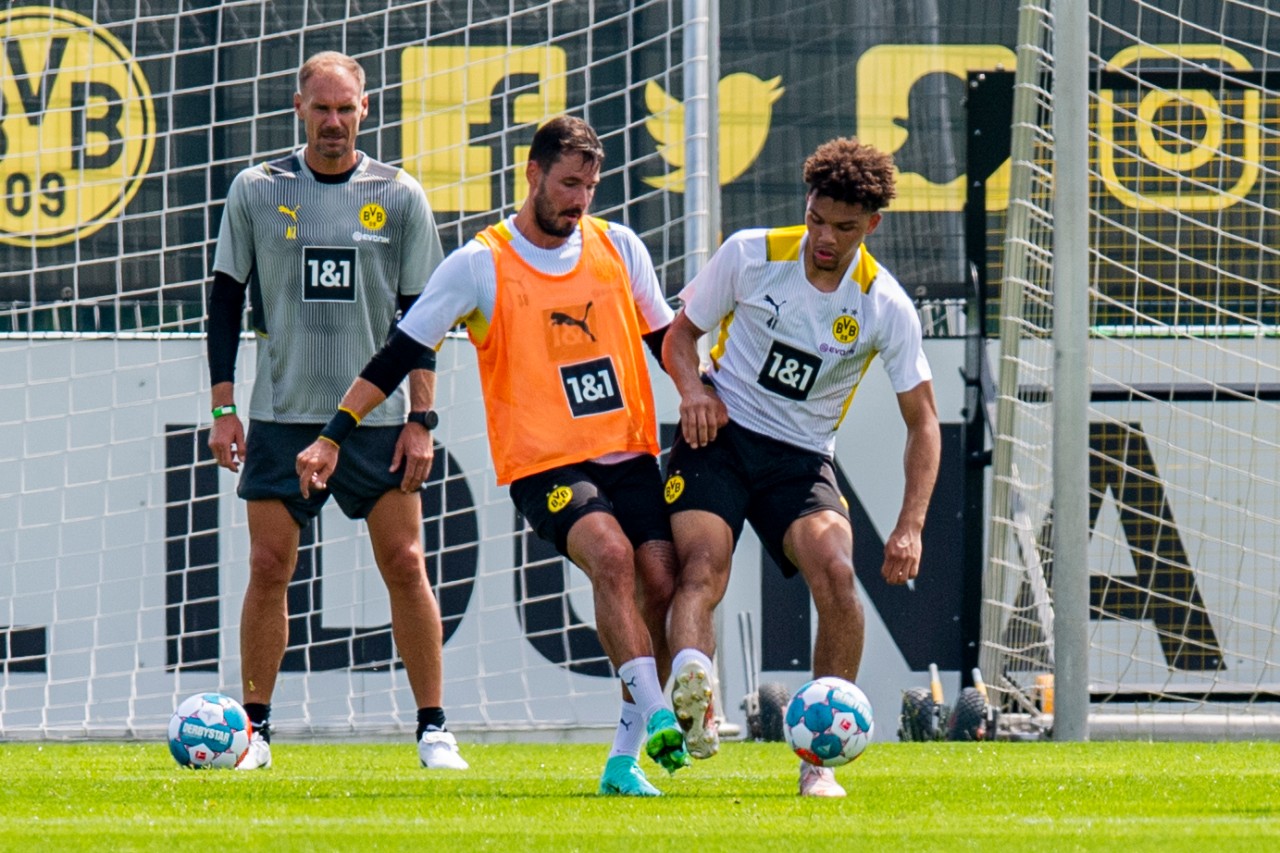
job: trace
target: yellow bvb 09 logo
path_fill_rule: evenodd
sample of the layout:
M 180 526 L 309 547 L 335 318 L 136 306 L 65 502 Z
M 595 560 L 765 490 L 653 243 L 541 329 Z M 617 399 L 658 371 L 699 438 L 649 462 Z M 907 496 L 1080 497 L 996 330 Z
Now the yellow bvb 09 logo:
M 18 7 L 0 13 L 0 152 L 0 241 L 21 246 L 55 246 L 90 235 L 121 213 L 136 193 L 151 163 L 156 127 L 151 92 L 140 67 L 120 41 L 90 19 L 65 10 L 46 7 Z
M 571 488 L 564 486 L 559 486 L 548 494 L 547 503 L 548 510 L 552 513 L 557 513 L 566 507 L 572 499 L 573 495 Z
M 854 317 L 847 315 L 842 315 L 835 320 L 833 324 L 832 331 L 833 336 L 839 343 L 846 344 L 852 343 L 857 339 L 860 328 L 858 322 Z
M 359 214 L 361 223 L 366 229 L 376 231 L 381 229 L 386 223 L 387 216 L 385 210 L 378 203 L 368 203 L 362 207 Z
M 681 475 L 675 474 L 667 479 L 664 489 L 664 498 L 667 504 L 671 504 L 678 500 L 684 490 L 685 482 Z

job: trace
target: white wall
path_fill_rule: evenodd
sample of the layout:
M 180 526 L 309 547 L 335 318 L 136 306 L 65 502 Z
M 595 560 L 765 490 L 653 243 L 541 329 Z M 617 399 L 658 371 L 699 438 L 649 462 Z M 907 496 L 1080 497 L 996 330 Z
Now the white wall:
M 164 433 L 168 424 L 209 423 L 203 340 L 8 341 L 0 339 L 0 626 L 48 628 L 47 673 L 8 672 L 0 683 L 0 734 L 115 735 L 158 730 L 179 697 L 213 687 L 239 696 L 238 622 L 248 551 L 243 503 L 234 496 L 235 475 L 219 474 L 221 666 L 219 672 L 175 673 L 166 669 L 166 530 Z M 575 675 L 547 662 L 524 640 L 516 614 L 513 572 L 513 510 L 489 469 L 473 349 L 464 341 L 449 341 L 441 353 L 439 404 L 443 419 L 437 438 L 460 464 L 479 510 L 479 575 L 466 615 L 446 647 L 447 705 L 452 726 L 517 731 L 531 726 L 612 728 L 618 694 L 613 680 Z M 413 703 L 402 672 L 282 674 L 274 702 L 278 726 L 300 732 L 371 732 L 413 725 Z M 839 454 L 858 436 L 874 433 L 883 452 L 861 454 L 845 469 L 856 483 L 877 484 L 867 507 L 882 535 L 891 529 L 901 493 L 903 430 L 894 399 L 878 367 L 869 373 L 841 435 Z M 324 514 L 325 625 L 378 625 L 389 621 L 387 603 L 362 530 L 330 506 Z M 759 544 L 748 531 L 738 549 L 731 586 L 723 608 L 722 686 L 726 716 L 740 723 L 745 681 L 736 614 L 753 611 L 759 636 Z M 879 737 L 892 737 L 901 689 L 924 680 L 908 669 L 873 608 L 868 608 L 868 636 L 861 682 L 879 715 Z M 950 422 L 961 417 L 960 342 L 930 341 L 941 415 Z M 580 572 L 569 570 L 569 601 L 585 620 L 592 619 L 590 592 Z M 654 368 L 660 420 L 674 423 L 678 404 L 667 378 Z M 251 343 L 241 349 L 241 384 L 252 378 Z M 800 686 L 802 673 L 765 673 L 762 678 Z M 236 397 L 247 404 L 247 386 Z

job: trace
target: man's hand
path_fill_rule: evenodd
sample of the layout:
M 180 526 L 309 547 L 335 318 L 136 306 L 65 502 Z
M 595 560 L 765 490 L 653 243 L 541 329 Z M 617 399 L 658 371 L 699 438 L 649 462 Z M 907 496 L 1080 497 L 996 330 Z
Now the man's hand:
M 714 390 L 702 382 L 698 382 L 693 390 L 682 396 L 679 411 L 681 426 L 684 439 L 693 449 L 705 446 L 714 440 L 719 429 L 728 422 L 727 409 Z
M 244 460 L 245 446 L 245 434 L 243 425 L 238 415 L 233 413 L 216 417 L 213 421 L 208 441 L 208 445 L 218 465 L 238 473 L 240 463 Z
M 901 585 L 914 580 L 919 572 L 922 550 L 921 533 L 919 529 L 914 529 L 898 525 L 885 542 L 882 575 L 886 582 L 893 585 Z
M 296 470 L 299 476 L 299 487 L 303 498 L 309 498 L 311 489 L 323 490 L 327 488 L 327 480 L 336 468 L 340 449 L 328 439 L 317 439 L 296 456 Z
M 389 471 L 395 472 L 404 463 L 404 473 L 400 490 L 405 493 L 412 493 L 418 491 L 429 475 L 433 464 L 434 450 L 431 433 L 419 423 L 406 423 L 399 436 Z

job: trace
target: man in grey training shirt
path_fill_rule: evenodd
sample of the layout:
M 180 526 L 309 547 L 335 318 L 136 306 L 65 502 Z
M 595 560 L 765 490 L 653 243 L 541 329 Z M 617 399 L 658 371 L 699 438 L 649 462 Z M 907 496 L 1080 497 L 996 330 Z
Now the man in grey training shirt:
M 295 568 L 301 528 L 317 515 L 330 493 L 348 517 L 365 519 L 376 561 L 389 593 L 393 633 L 418 709 L 417 742 L 423 767 L 467 769 L 442 711 L 442 629 L 439 608 L 426 577 L 421 536 L 420 488 L 432 469 L 434 415 L 425 403 L 433 398 L 434 352 L 426 353 L 408 381 L 367 417 L 346 446 L 342 463 L 324 491 L 302 497 L 293 461 L 332 414 L 351 379 L 382 345 L 399 315 L 413 303 L 444 253 L 422 186 L 400 169 L 379 162 L 354 148 L 360 124 L 369 112 L 363 69 L 352 59 L 335 51 L 313 55 L 300 69 L 293 108 L 305 127 L 306 146 L 282 158 L 243 170 L 231 184 L 218 238 L 208 313 L 208 352 L 213 423 L 208 443 L 219 465 L 241 474 L 237 494 L 247 502 L 250 543 L 250 577 L 241 614 L 242 699 L 255 731 L 240 769 L 270 768 L 270 703 L 288 639 L 287 588 Z M 257 370 L 249 408 L 248 439 L 233 398 L 235 361 L 245 292 L 249 293 L 257 345 Z

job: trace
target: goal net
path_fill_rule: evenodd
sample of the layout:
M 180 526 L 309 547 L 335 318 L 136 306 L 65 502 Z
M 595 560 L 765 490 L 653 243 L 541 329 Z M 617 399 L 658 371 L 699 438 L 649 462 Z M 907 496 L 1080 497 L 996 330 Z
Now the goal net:
M 1057 216 L 1088 216 L 1090 240 L 1089 573 L 1088 674 L 1091 736 L 1243 737 L 1280 734 L 1280 337 L 1280 197 L 1275 140 L 1280 120 L 1280 19 L 1269 3 L 1094 0 L 1090 5 L 1090 209 L 1057 212 Z M 1054 665 L 1052 521 L 1056 487 L 1050 469 L 1053 418 L 1054 141 L 1052 131 L 1055 21 L 1047 1 L 1023 4 L 1012 120 L 1012 169 L 1007 207 L 989 217 L 988 241 L 999 260 L 987 280 L 999 283 L 996 388 L 988 562 L 984 580 L 982 670 L 1008 711 L 1042 711 Z
M 448 251 L 523 202 L 526 149 L 538 124 L 561 111 L 581 115 L 599 131 L 607 157 L 593 213 L 631 225 L 645 240 L 667 293 L 678 291 L 691 258 L 711 245 L 705 197 L 693 199 L 707 162 L 686 157 L 684 125 L 708 100 L 690 97 L 689 79 L 706 73 L 706 19 L 685 21 L 680 0 L 415 0 L 190 3 L 100 0 L 84 15 L 48 5 L 7 6 L 0 17 L 0 468 L 0 737 L 103 737 L 158 732 L 180 697 L 210 688 L 240 696 L 239 615 L 249 556 L 244 504 L 235 497 L 235 476 L 213 465 L 207 446 L 209 392 L 203 340 L 204 292 L 225 191 L 239 169 L 295 150 L 303 138 L 291 105 L 298 66 L 317 50 L 336 49 L 356 57 L 367 71 L 370 112 L 358 142 L 364 152 L 404 168 L 425 185 Z M 439 356 L 437 462 L 422 502 L 429 571 L 445 616 L 446 710 L 455 729 L 570 731 L 614 725 L 619 690 L 595 631 L 587 580 L 528 532 L 492 476 L 472 347 L 451 339 Z M 391 639 L 389 607 L 364 529 L 331 507 L 308 529 L 289 596 L 290 637 L 272 717 L 284 732 L 373 734 L 414 729 L 416 707 Z M 248 401 L 254 341 L 247 335 L 239 355 L 237 400 Z

